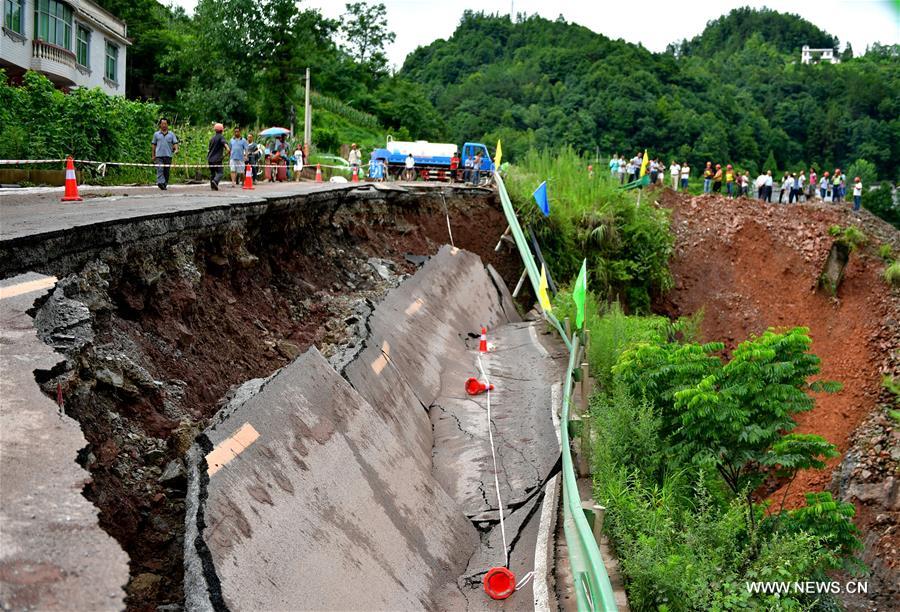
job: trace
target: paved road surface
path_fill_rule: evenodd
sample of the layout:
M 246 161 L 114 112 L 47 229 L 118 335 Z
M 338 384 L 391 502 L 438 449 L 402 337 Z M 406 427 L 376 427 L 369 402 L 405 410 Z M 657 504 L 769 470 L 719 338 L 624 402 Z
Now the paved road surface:
M 80 492 L 90 475 L 75 462 L 76 453 L 87 444 L 78 423 L 61 413 L 54 401 L 44 395 L 35 381 L 35 371 L 48 371 L 63 358 L 38 338 L 33 320 L 26 312 L 38 298 L 54 285 L 56 278 L 28 274 L 0 281 L 0 484 L 0 609 L 85 610 L 118 610 L 123 608 L 125 583 L 128 577 L 128 558 L 117 543 L 97 525 L 97 510 Z

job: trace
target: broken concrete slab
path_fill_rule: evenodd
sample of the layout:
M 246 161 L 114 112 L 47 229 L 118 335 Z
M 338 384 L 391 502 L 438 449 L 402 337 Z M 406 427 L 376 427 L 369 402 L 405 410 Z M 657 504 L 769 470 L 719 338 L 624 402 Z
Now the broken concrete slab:
M 52 289 L 57 279 L 36 274 L 28 274 L 0 281 L 0 450 L 0 524 L 2 528 L 2 545 L 0 549 L 0 609 L 46 609 L 119 610 L 124 607 L 124 586 L 128 579 L 128 558 L 117 543 L 98 526 L 98 510 L 80 492 L 91 476 L 75 462 L 77 454 L 87 443 L 77 422 L 62 413 L 54 401 L 43 394 L 35 380 L 35 372 L 50 372 L 63 358 L 38 338 L 33 319 L 27 313 L 40 295 Z
M 313 348 L 268 380 L 258 395 L 244 401 L 225 422 L 207 430 L 189 454 L 188 531 L 186 535 L 186 606 L 193 610 L 210 610 L 223 604 L 232 609 L 417 609 L 433 607 L 432 590 L 454 580 L 466 565 L 477 538 L 474 528 L 431 476 L 430 465 L 423 465 L 371 406 Z
M 482 593 L 481 580 L 489 568 L 504 565 L 506 558 L 499 521 L 498 495 L 488 431 L 487 401 L 491 401 L 491 422 L 498 469 L 499 494 L 504 506 L 504 523 L 510 568 L 519 578 L 535 568 L 535 547 L 540 529 L 549 530 L 549 525 L 541 526 L 541 506 L 545 494 L 555 494 L 555 487 L 546 484 L 559 469 L 560 448 L 552 417 L 554 384 L 564 377 L 566 365 L 564 356 L 554 349 L 552 357 L 536 333 L 543 322 L 510 323 L 494 330 L 488 336 L 494 350 L 482 356 L 473 350 L 468 353 L 468 371 L 463 360 L 454 373 L 448 369 L 441 391 L 430 412 L 434 433 L 434 474 L 445 489 L 461 506 L 481 533 L 481 543 L 457 583 L 467 605 L 487 608 L 496 605 Z M 462 383 L 467 375 L 482 379 L 481 368 L 494 388 L 490 395 L 467 396 Z M 530 585 L 514 595 L 517 601 L 531 602 Z M 440 602 L 442 608 L 454 607 L 456 595 L 451 593 L 451 598 Z
M 496 291 L 477 255 L 445 245 L 411 277 L 407 279 L 378 305 L 368 323 L 371 336 L 357 358 L 345 368 L 343 374 L 364 397 L 387 419 L 395 423 L 399 436 L 407 439 L 410 447 L 422 461 L 430 463 L 433 444 L 426 409 L 440 393 L 443 370 L 451 364 L 467 361 L 465 338 L 483 325 L 491 327 L 507 322 Z

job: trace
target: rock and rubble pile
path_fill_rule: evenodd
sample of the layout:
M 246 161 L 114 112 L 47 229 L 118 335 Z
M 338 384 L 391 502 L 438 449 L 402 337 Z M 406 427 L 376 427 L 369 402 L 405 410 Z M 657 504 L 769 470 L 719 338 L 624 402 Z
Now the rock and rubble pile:
M 900 598 L 900 500 L 900 423 L 889 413 L 896 399 L 882 384 L 885 376 L 900 379 L 900 291 L 889 286 L 882 277 L 886 264 L 878 254 L 879 245 L 889 243 L 895 253 L 900 252 L 900 232 L 866 211 L 854 215 L 846 206 L 823 204 L 780 205 L 716 196 L 689 196 L 668 191 L 656 194 L 658 205 L 671 209 L 676 242 L 672 268 L 676 288 L 657 300 L 656 308 L 671 315 L 686 315 L 705 310 L 701 330 L 705 340 L 723 340 L 728 351 L 744 339 L 769 327 L 808 326 L 813 342 L 812 351 L 822 359 L 822 378 L 840 381 L 845 388 L 837 394 L 817 396 L 815 409 L 798 417 L 798 432 L 823 434 L 842 454 L 823 470 L 802 472 L 789 490 L 788 507 L 801 505 L 805 491 L 828 490 L 857 508 L 857 523 L 863 531 L 866 547 L 863 558 L 871 568 L 869 601 L 844 601 L 851 609 L 887 609 Z M 834 295 L 820 288 L 819 278 L 835 238 L 828 233 L 832 226 L 856 226 L 868 237 L 865 245 L 851 253 L 842 281 Z M 768 492 L 780 501 L 783 483 L 777 483 Z

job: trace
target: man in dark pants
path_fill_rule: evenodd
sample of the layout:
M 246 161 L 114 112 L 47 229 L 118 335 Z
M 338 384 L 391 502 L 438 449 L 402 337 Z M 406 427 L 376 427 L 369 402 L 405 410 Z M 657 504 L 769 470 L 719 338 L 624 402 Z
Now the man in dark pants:
M 223 170 L 222 163 L 224 158 L 224 154 L 228 146 L 223 136 L 224 127 L 220 122 L 214 125 L 215 133 L 209 143 L 207 159 L 211 176 L 210 185 L 212 190 L 218 190 L 218 185 L 223 177 Z
M 164 118 L 159 121 L 159 130 L 154 133 L 152 140 L 152 157 L 156 165 L 157 183 L 158 187 L 162 190 L 166 190 L 169 180 L 172 158 L 178 149 L 178 140 L 174 133 L 169 131 L 167 120 Z

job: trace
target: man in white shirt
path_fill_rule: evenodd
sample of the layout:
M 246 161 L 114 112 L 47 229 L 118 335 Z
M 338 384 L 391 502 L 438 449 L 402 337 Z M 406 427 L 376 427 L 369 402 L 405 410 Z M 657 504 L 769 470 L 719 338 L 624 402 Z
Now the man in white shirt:
M 680 178 L 681 176 L 681 187 L 682 191 L 686 191 L 688 188 L 688 184 L 690 176 L 690 168 L 687 162 L 686 162 L 681 165 Z
M 670 166 L 670 173 L 672 182 L 672 186 L 673 190 L 678 191 L 679 187 L 679 183 L 681 170 L 681 166 L 674 159 Z
M 757 190 L 757 195 L 758 199 L 764 201 L 765 199 L 765 188 L 767 177 L 765 173 L 760 173 L 755 181 L 755 186 Z
M 770 169 L 766 174 L 765 186 L 766 194 L 765 200 L 768 202 L 771 202 L 774 180 Z
M 412 153 L 410 153 L 405 160 L 404 164 L 405 168 L 404 171 L 404 180 L 411 181 L 415 179 L 415 160 Z M 466 160 L 467 168 L 471 169 L 472 165 L 471 157 Z

